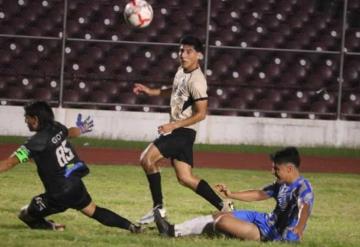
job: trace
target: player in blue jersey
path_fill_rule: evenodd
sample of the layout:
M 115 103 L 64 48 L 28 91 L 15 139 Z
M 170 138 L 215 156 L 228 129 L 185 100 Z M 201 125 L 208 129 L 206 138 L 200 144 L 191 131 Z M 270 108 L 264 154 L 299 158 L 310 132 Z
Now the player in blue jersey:
M 303 235 L 307 222 L 312 210 L 314 199 L 314 194 L 309 181 L 301 176 L 299 171 L 300 163 L 300 157 L 297 149 L 293 147 L 287 147 L 271 155 L 272 165 L 272 171 L 277 180 L 273 184 L 266 186 L 262 189 L 250 190 L 238 192 L 231 192 L 224 183 L 216 185 L 217 190 L 226 198 L 249 202 L 254 201 L 259 201 L 274 198 L 276 202 L 275 209 L 270 213 L 265 213 L 254 211 L 241 210 L 226 213 L 220 212 L 213 215 L 198 217 L 180 224 L 172 225 L 162 218 L 158 211 L 155 211 L 155 220 L 159 231 L 161 235 L 177 237 L 204 233 L 209 228 L 243 240 L 274 241 L 300 241 Z
M 37 167 L 37 171 L 45 189 L 45 192 L 36 196 L 31 200 L 30 204 L 22 208 L 19 215 L 19 219 L 33 229 L 64 230 L 64 225 L 55 223 L 46 219 L 47 216 L 65 211 L 70 208 L 81 211 L 85 215 L 96 220 L 105 226 L 117 227 L 128 230 L 135 233 L 140 232 L 140 227 L 135 225 L 125 218 L 105 208 L 100 207 L 95 204 L 82 181 L 82 177 L 88 174 L 89 170 L 85 163 L 81 160 L 68 140 L 69 138 L 78 136 L 92 130 L 93 124 L 92 120 L 89 118 L 82 120 L 79 114 L 77 121 L 77 127 L 68 128 L 54 120 L 54 114 L 48 103 L 41 101 L 37 101 L 29 104 L 24 107 L 25 113 L 25 121 L 30 131 L 36 133 L 32 136 L 7 159 L 0 161 L 0 173 L 10 169 L 19 163 L 23 163 L 33 160 Z

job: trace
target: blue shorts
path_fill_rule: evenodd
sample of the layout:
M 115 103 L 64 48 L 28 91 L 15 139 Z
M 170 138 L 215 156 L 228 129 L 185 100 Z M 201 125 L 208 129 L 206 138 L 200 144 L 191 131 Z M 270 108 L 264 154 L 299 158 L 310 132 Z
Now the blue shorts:
M 262 213 L 255 211 L 250 211 L 243 210 L 239 211 L 235 211 L 232 213 L 235 218 L 244 221 L 255 224 L 258 228 L 260 232 L 262 242 L 263 241 L 282 241 L 280 240 L 289 241 L 299 241 L 299 237 L 295 234 L 290 231 L 287 231 L 284 238 L 280 235 L 275 227 L 269 224 L 268 225 L 267 215 L 266 213 Z

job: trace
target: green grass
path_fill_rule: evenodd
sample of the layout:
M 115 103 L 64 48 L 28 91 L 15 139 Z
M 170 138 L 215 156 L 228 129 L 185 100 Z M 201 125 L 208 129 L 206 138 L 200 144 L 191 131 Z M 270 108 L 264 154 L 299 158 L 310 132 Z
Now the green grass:
M 113 228 L 105 227 L 73 210 L 69 210 L 64 213 L 50 217 L 56 221 L 67 224 L 65 232 L 51 232 L 28 229 L 16 216 L 19 208 L 28 203 L 33 196 L 42 192 L 42 187 L 37 175 L 34 165 L 23 164 L 19 165 L 9 172 L 0 174 L 0 246 L 7 246 L 155 246 L 213 247 L 224 246 L 294 246 L 289 244 L 244 242 L 222 238 L 211 238 L 203 236 L 177 239 L 168 239 L 159 237 L 153 226 L 146 229 L 145 233 L 138 235 L 132 235 L 125 231 Z M 304 175 L 311 181 L 315 191 L 315 203 L 312 217 L 311 217 L 301 246 L 326 246 L 330 247 L 345 246 L 360 246 L 360 176 L 351 174 L 315 174 L 309 173 Z M 92 197 L 97 204 L 111 209 L 132 220 L 136 220 L 149 210 L 151 201 L 146 179 L 141 168 L 137 166 L 96 166 L 92 165 L 90 174 L 84 180 Z M 214 209 L 196 194 L 178 184 L 174 172 L 171 168 L 164 168 L 162 172 L 163 176 L 163 188 L 169 221 L 178 222 L 197 216 L 211 213 Z M 226 182 L 230 188 L 243 189 L 258 188 L 274 180 L 269 172 L 236 170 L 206 169 L 194 169 L 195 174 L 206 179 L 211 185 L 220 182 Z M 249 203 L 234 203 L 237 208 L 251 209 L 265 211 L 271 210 L 274 204 L 272 201 Z
M 130 141 L 116 140 L 111 140 L 91 138 L 82 137 L 71 140 L 76 146 L 99 147 L 119 148 L 126 149 L 143 149 L 147 146 L 149 142 Z M 195 151 L 222 152 L 232 152 L 255 153 L 271 153 L 281 148 L 277 146 L 267 146 L 245 145 L 215 145 L 197 144 L 193 147 Z M 355 148 L 346 148 L 324 147 L 300 147 L 299 150 L 302 155 L 319 156 L 344 157 L 360 157 L 360 150 Z M 11 136 L 0 136 L 0 144 L 6 144 L 10 143 L 17 144 L 22 144 L 26 139 L 25 137 Z

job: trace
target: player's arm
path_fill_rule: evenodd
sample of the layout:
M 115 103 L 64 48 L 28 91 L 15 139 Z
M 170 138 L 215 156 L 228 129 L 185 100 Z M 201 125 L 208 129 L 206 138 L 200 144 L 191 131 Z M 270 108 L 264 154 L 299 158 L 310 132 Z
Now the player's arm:
M 79 113 L 77 117 L 76 126 L 78 127 L 72 127 L 68 128 L 68 137 L 73 138 L 77 137 L 81 135 L 92 131 L 94 126 L 94 123 L 91 117 L 89 115 L 86 119 L 82 120 L 82 114 Z
M 265 200 L 270 198 L 270 196 L 262 190 L 251 190 L 235 192 L 230 191 L 225 184 L 217 184 L 216 186 L 215 184 L 215 189 L 222 195 L 227 198 L 237 200 L 249 202 L 254 201 L 258 201 Z
M 135 83 L 133 89 L 134 94 L 138 95 L 142 93 L 144 93 L 149 96 L 170 96 L 172 88 L 173 87 L 157 88 L 151 88 L 144 85 L 140 83 Z
M 81 135 L 81 131 L 80 128 L 76 127 L 71 127 L 69 128 L 68 129 L 68 137 L 73 138 L 75 138 Z
M 158 127 L 158 131 L 160 134 L 169 133 L 173 131 L 175 129 L 192 125 L 205 119 L 206 117 L 208 101 L 206 100 L 199 100 L 194 102 L 194 111 L 192 116 L 186 119 L 181 120 L 165 124 Z
M 18 164 L 20 163 L 18 158 L 15 156 L 10 156 L 10 157 L 4 160 L 1 160 L 0 163 L 0 173 L 3 172 L 4 172 L 12 168 Z
M 300 215 L 299 219 L 298 224 L 294 227 L 293 232 L 297 234 L 301 239 L 303 235 L 303 234 L 306 224 L 307 221 L 310 215 L 310 205 L 306 203 L 303 203 L 300 210 Z
M 25 145 L 21 145 L 9 158 L 0 161 L 0 172 L 4 172 L 12 168 L 18 164 L 27 162 L 31 159 L 29 150 Z

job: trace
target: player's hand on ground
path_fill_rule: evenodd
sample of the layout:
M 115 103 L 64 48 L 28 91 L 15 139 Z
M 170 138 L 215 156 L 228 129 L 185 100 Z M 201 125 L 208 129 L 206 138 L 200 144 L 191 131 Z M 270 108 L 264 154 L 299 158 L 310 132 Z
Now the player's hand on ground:
M 230 197 L 231 193 L 231 192 L 227 187 L 225 184 L 217 184 L 216 183 L 215 188 L 222 196 L 226 197 Z
M 150 88 L 144 85 L 139 83 L 135 83 L 133 89 L 134 94 L 139 95 L 141 93 L 149 94 L 150 90 Z
M 293 228 L 289 230 L 293 231 L 292 232 L 299 236 L 300 240 L 302 237 L 303 233 L 303 229 L 300 229 L 302 228 L 298 225 Z
M 82 115 L 80 112 L 77 117 L 76 125 L 80 130 L 81 134 L 87 133 L 92 131 L 94 126 L 94 123 L 91 117 L 89 115 L 86 119 L 82 120 Z

